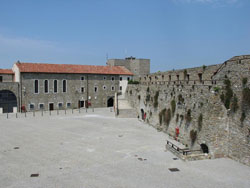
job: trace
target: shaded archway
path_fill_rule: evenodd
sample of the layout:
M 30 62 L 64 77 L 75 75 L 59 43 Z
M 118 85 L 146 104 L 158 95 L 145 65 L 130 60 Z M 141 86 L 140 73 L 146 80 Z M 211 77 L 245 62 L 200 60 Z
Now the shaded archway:
M 11 113 L 13 112 L 13 108 L 16 107 L 17 107 L 17 100 L 16 95 L 12 92 L 8 90 L 1 90 L 0 93 L 0 108 L 4 109 L 3 110 L 3 113 Z
M 114 105 L 114 101 L 113 97 L 110 97 L 107 101 L 107 107 L 113 107 Z
M 145 110 L 141 109 L 141 117 L 143 121 L 144 119 L 144 111 Z
M 203 153 L 209 153 L 209 149 L 207 145 L 205 144 L 201 144 L 200 147 L 201 145 L 201 149 Z

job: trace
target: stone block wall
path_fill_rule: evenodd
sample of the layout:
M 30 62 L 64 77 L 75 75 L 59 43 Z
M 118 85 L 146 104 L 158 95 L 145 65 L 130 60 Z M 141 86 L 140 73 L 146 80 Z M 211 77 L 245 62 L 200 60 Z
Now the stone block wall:
M 21 83 L 22 93 L 21 97 L 22 99 L 22 103 L 26 108 L 29 112 L 29 105 L 33 103 L 35 107 L 34 110 L 39 110 L 39 104 L 44 104 L 44 110 L 49 110 L 49 103 L 54 103 L 54 109 L 59 109 L 58 103 L 63 103 L 62 109 L 67 108 L 67 103 L 71 103 L 71 108 L 79 108 L 79 101 L 86 101 L 88 99 L 91 104 L 91 107 L 107 107 L 107 101 L 110 97 L 114 97 L 115 92 L 119 90 L 119 75 L 102 75 L 70 74 L 48 74 L 26 73 L 22 73 L 21 78 Z M 39 81 L 39 90 L 38 94 L 34 93 L 34 83 L 35 79 Z M 44 92 L 44 81 L 48 79 L 49 85 L 49 92 L 47 93 Z M 62 89 L 63 80 L 66 80 L 67 84 L 67 91 L 64 93 Z M 54 94 L 54 80 L 57 80 L 58 86 L 58 92 Z M 95 86 L 98 89 L 95 92 Z M 84 88 L 83 93 L 81 88 Z
M 245 56 L 234 59 L 231 59 L 224 64 L 173 71 L 151 74 L 145 77 L 141 77 L 139 85 L 129 85 L 127 89 L 126 96 L 131 105 L 136 108 L 139 118 L 142 118 L 142 109 L 146 114 L 146 119 L 145 121 L 157 129 L 165 132 L 170 135 L 175 136 L 175 130 L 177 126 L 180 131 L 178 138 L 183 144 L 187 145 L 192 149 L 200 149 L 200 144 L 204 143 L 208 146 L 210 153 L 214 158 L 221 157 L 230 157 L 250 166 L 250 116 L 249 108 L 244 110 L 245 118 L 243 122 L 241 121 L 242 115 L 242 79 L 246 77 L 248 81 L 244 87 L 249 89 L 250 85 L 250 76 L 249 72 L 250 60 Z M 226 108 L 225 103 L 222 99 L 222 94 L 227 95 L 225 80 L 230 80 L 231 84 L 232 96 L 230 100 L 231 102 L 229 108 Z M 192 141 L 190 134 L 191 131 L 196 131 L 197 135 L 195 141 Z M 238 108 L 234 111 L 233 99 L 236 95 Z M 189 80 L 184 75 L 189 73 Z M 202 73 L 202 80 L 198 75 Z M 168 79 L 171 74 L 171 80 Z M 175 105 L 175 111 L 172 110 Z

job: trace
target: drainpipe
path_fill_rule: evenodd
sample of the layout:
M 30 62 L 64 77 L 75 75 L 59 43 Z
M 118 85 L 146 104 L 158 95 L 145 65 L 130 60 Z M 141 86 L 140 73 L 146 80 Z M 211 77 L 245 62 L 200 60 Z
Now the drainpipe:
M 86 76 L 87 80 L 87 84 L 86 88 L 87 92 L 87 105 L 85 105 L 88 109 L 89 105 L 88 107 L 89 104 L 89 98 L 88 100 L 89 96 L 88 82 L 88 75 Z

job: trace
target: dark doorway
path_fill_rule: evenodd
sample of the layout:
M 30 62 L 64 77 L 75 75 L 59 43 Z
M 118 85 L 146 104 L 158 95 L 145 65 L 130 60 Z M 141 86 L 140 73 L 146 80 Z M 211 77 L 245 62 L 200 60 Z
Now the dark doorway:
M 201 145 L 201 149 L 203 153 L 209 153 L 209 150 L 207 145 L 205 144 L 201 144 L 200 147 Z
M 113 97 L 112 97 L 108 99 L 107 103 L 107 107 L 113 107 L 114 105 L 114 101 Z
M 13 107 L 17 107 L 17 99 L 14 93 L 8 90 L 4 90 L 0 91 L 0 108 L 3 108 L 3 113 L 12 113 L 13 111 Z
M 145 110 L 141 109 L 141 117 L 143 121 L 144 119 L 144 111 Z
M 84 103 L 86 102 L 83 101 L 79 101 L 79 108 L 83 108 L 84 107 Z
M 54 110 L 54 105 L 55 104 L 51 103 L 49 105 L 49 110 L 52 111 Z

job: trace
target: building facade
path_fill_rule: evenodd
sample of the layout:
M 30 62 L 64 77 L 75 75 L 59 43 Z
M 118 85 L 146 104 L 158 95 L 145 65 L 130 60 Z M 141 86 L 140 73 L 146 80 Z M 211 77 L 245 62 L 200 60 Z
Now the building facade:
M 107 65 L 110 66 L 123 66 L 127 68 L 128 70 L 132 72 L 135 77 L 136 75 L 136 77 L 140 75 L 140 76 L 150 74 L 150 59 L 136 59 L 136 58 L 131 56 L 124 59 L 110 59 L 107 61 Z
M 78 65 L 47 64 L 37 63 L 24 63 L 18 62 L 13 65 L 12 70 L 4 70 L 0 71 L 0 92 L 0 113 L 7 112 L 25 111 L 44 110 L 54 110 L 93 107 L 109 107 L 113 106 L 115 93 L 119 93 L 124 94 L 125 92 L 128 80 L 133 79 L 133 75 L 127 68 L 120 66 L 100 66 Z

